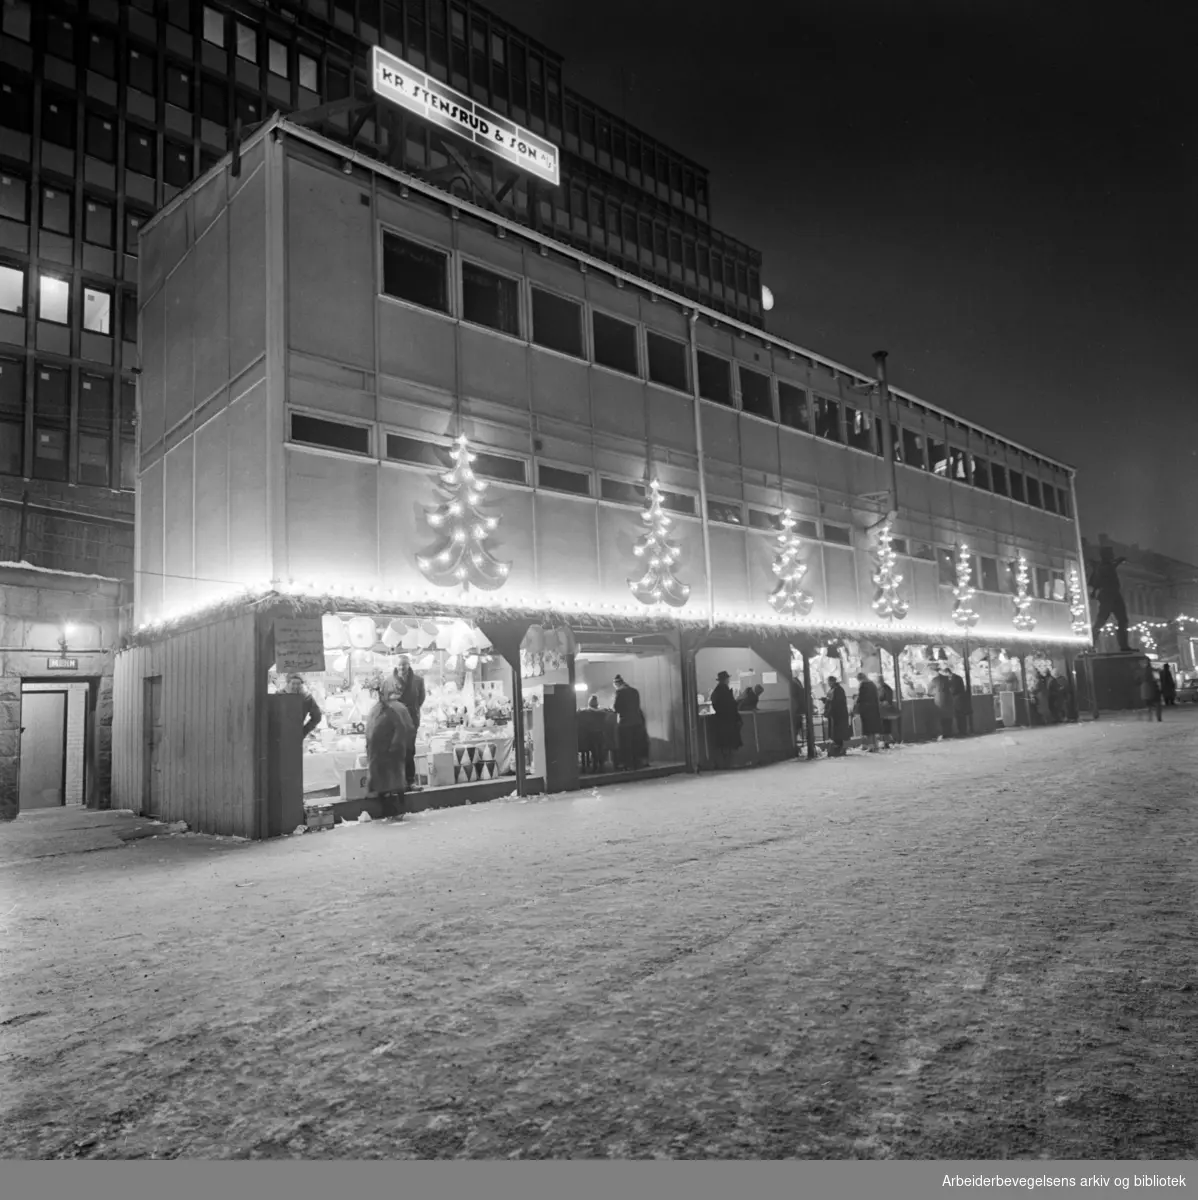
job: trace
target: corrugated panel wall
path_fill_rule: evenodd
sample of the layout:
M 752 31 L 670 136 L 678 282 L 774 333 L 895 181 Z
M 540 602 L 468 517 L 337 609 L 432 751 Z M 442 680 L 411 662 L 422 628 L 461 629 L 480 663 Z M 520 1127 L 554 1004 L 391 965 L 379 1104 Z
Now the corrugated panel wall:
M 255 627 L 253 614 L 242 614 L 230 619 L 178 634 L 159 643 L 135 647 L 117 655 L 114 678 L 112 807 L 143 811 L 146 731 L 144 717 L 145 679 L 162 677 L 162 820 L 185 820 L 194 831 L 256 837 L 255 804 Z

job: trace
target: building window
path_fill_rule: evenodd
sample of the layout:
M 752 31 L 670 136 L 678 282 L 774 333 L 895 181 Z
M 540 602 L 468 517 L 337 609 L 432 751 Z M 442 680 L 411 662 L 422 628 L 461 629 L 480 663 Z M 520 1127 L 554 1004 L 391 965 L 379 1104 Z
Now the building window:
M 22 314 L 24 310 L 24 269 L 4 265 L 0 265 L 0 311 Z
M 112 301 L 112 292 L 84 286 L 83 330 L 104 335 L 111 335 Z
M 838 442 L 842 440 L 840 425 L 840 406 L 837 401 L 817 394 L 814 398 L 814 414 L 815 434 L 828 440 Z
M 24 179 L 14 175 L 0 174 L 0 218 L 24 224 L 28 223 L 28 185 Z
M 32 107 L 32 86 L 21 86 L 7 81 L 0 84 L 0 123 L 7 128 L 26 134 L 31 133 L 33 116 Z
M 968 482 L 967 457 L 965 451 L 951 445 L 949 449 L 950 467 L 950 478 L 960 482 Z
M 85 122 L 85 152 L 90 155 L 106 163 L 114 163 L 116 159 L 116 133 L 113 121 L 107 119 L 93 113 L 88 113 Z
M 39 421 L 44 421 L 50 424 L 61 422 L 65 424 L 69 417 L 69 385 L 70 373 L 66 368 L 39 367 L 35 384 L 35 413 Z
M 144 132 L 133 126 L 127 126 L 126 135 L 126 169 L 153 179 L 156 174 L 156 147 L 154 134 Z
M 600 494 L 602 499 L 619 503 L 638 506 L 643 506 L 646 498 L 646 488 L 641 484 L 636 484 L 607 477 L 600 477 Z
M 740 365 L 738 368 L 740 380 L 741 396 L 741 406 L 744 411 L 772 420 L 774 416 L 769 376 Z
M 184 30 L 191 30 L 191 0 L 167 0 L 166 6 L 168 23 Z
M 156 56 L 151 52 L 145 50 L 129 48 L 127 78 L 129 87 L 151 96 L 157 95 L 156 76 Z
M 688 345 L 647 330 L 646 338 L 649 381 L 680 391 L 689 391 L 687 364 Z
M 168 185 L 179 188 L 185 188 L 194 177 L 193 168 L 193 157 L 191 147 L 167 141 L 164 146 L 164 162 L 163 166 L 164 180 Z
M 47 98 L 43 98 L 42 121 L 42 135 L 45 140 L 65 148 L 74 149 L 76 135 L 75 120 L 76 108 L 73 102 L 60 99 Z
M 0 419 L 0 474 L 21 476 L 23 460 L 24 426 L 23 422 L 5 419 Z
M 38 319 L 65 325 L 69 323 L 69 285 L 66 280 L 43 274 L 40 278 Z
M 318 65 L 316 59 L 304 53 L 298 53 L 298 80 L 300 87 L 312 92 L 318 92 Z
M 35 428 L 33 477 L 40 479 L 58 481 L 65 481 L 67 477 L 67 431 L 39 426 Z
M 1028 476 L 1026 479 L 1026 502 L 1030 505 L 1038 508 L 1043 507 L 1040 491 L 1040 484 L 1038 479 Z
M 100 247 L 110 249 L 114 247 L 114 211 L 111 205 L 90 199 L 84 199 L 84 227 L 83 234 L 85 242 Z
M 947 586 L 955 586 L 957 581 L 956 568 L 956 555 L 952 549 L 941 547 L 936 547 L 936 557 L 938 565 L 938 580 L 940 585 Z
M 727 360 L 703 351 L 697 351 L 699 393 L 702 398 L 729 406 L 733 405 L 730 364 Z
M 593 315 L 594 361 L 599 364 L 630 375 L 639 375 L 636 326 L 594 310 Z
M 972 483 L 974 487 L 990 490 L 990 465 L 988 461 L 976 456 L 971 456 L 972 476 Z
M 823 540 L 832 543 L 848 546 L 852 546 L 852 533 L 850 528 L 824 522 L 823 531 Z
M 1042 488 L 1043 498 L 1043 506 L 1046 511 L 1053 513 L 1057 513 L 1056 496 L 1056 491 L 1055 487 L 1049 484 L 1045 483 Z
M 808 407 L 806 390 L 779 379 L 778 385 L 780 422 L 785 426 L 811 433 L 811 425 Z
M 108 487 L 110 483 L 109 466 L 109 443 L 107 437 L 81 433 L 79 437 L 79 451 L 78 482 L 85 485 Z
M 126 209 L 125 220 L 125 230 L 124 253 L 135 258 L 139 251 L 139 237 L 141 228 L 149 218 L 141 214 Z
M 533 343 L 579 358 L 584 358 L 581 304 L 562 296 L 532 287 Z
M 238 91 L 235 97 L 235 112 L 236 116 L 244 126 L 257 124 L 262 118 L 262 110 L 259 98 L 244 92 Z
M 383 238 L 383 289 L 385 294 L 420 306 L 445 313 L 449 312 L 448 295 L 448 256 L 443 252 L 386 231 Z
M 271 73 L 281 78 L 289 78 L 288 49 L 284 43 L 268 38 L 268 68 Z
M 980 556 L 980 587 L 982 591 L 997 593 L 1001 591 L 997 559 L 985 556 Z
M 5 34 L 26 42 L 30 42 L 31 32 L 31 9 L 28 0 L 9 0 L 3 6 L 2 29 Z
M 537 465 L 537 483 L 540 488 L 586 496 L 591 495 L 592 486 L 590 474 L 542 464 Z
M 990 466 L 991 487 L 995 494 L 1002 496 L 1008 496 L 1007 472 L 1005 466 L 992 462 Z
M 471 467 L 477 476 L 507 482 L 527 484 L 527 466 L 524 460 L 515 458 L 472 450 L 474 457 Z
M 1011 498 L 1020 502 L 1025 502 L 1024 485 L 1024 478 L 1022 474 L 1014 470 L 1009 471 L 1010 494 Z
M 445 446 L 424 440 L 395 434 L 386 434 L 386 450 L 387 458 L 396 461 L 443 469 L 447 468 L 451 463 L 449 451 Z
M 743 509 L 741 504 L 734 502 L 708 499 L 707 514 L 709 521 L 720 523 L 740 526 L 744 525 Z
M 462 261 L 462 303 L 464 320 L 516 336 L 520 336 L 520 282 L 511 277 L 491 271 L 468 261 Z
M 238 58 L 255 64 L 258 58 L 257 41 L 257 29 L 238 20 L 235 24 L 236 30 L 236 53 Z
M 203 37 L 205 41 L 219 47 L 225 47 L 225 23 L 223 14 L 216 10 L 206 5 L 203 8 Z
M 1068 490 L 1061 487 L 1058 491 L 1058 510 L 1060 516 L 1067 517 L 1071 517 L 1070 499 Z
M 663 508 L 680 514 L 695 515 L 697 508 L 696 499 L 692 494 L 668 491 L 663 489 L 659 491 Z
M 189 72 L 173 64 L 169 64 L 166 68 L 165 74 L 166 90 L 166 98 L 169 103 L 183 110 L 190 111 L 193 103 L 192 94 L 192 78 Z
M 367 427 L 347 424 L 293 412 L 291 416 L 291 441 L 300 443 L 361 454 L 370 454 L 370 431 Z
M 52 13 L 47 19 L 45 36 L 47 53 L 71 62 L 75 60 L 75 28 L 71 22 Z
M 846 435 L 847 444 L 860 450 L 873 452 L 872 419 L 870 413 L 850 405 L 845 405 L 845 413 Z
M 98 33 L 93 33 L 90 38 L 89 47 L 89 66 L 92 71 L 111 79 L 116 79 L 116 65 L 115 44 L 112 38 Z
M 81 379 L 78 418 L 80 426 L 106 431 L 111 427 L 112 411 L 112 380 L 106 377 L 84 374 Z
M 41 228 L 70 237 L 73 233 L 72 210 L 72 193 L 45 187 L 42 192 L 41 217 Z
M 948 462 L 947 451 L 945 443 L 929 436 L 927 442 L 929 471 L 946 478 L 948 474 Z

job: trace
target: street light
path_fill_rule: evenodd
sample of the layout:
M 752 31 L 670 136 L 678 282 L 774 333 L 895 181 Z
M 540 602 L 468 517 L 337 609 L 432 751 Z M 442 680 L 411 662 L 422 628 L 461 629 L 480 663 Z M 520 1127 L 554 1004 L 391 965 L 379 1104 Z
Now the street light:
M 771 311 L 774 305 L 774 299 L 772 291 L 768 286 L 762 285 L 761 292 L 761 298 L 762 306 L 765 311 Z

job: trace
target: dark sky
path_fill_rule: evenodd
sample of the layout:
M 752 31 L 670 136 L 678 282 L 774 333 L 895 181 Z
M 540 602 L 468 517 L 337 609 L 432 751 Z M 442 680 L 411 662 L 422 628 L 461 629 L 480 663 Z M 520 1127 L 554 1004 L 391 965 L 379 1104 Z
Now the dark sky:
M 713 224 L 759 248 L 776 302 L 768 327 L 815 351 L 872 373 L 871 351 L 887 348 L 892 383 L 1078 468 L 1079 507 L 1086 536 L 1103 533 L 1198 564 L 1198 101 L 1182 23 L 1144 3 L 1124 8 L 1119 23 L 1105 17 L 1106 6 L 1046 0 L 773 0 L 488 0 L 491 9 L 564 55 L 567 83 L 710 169 Z

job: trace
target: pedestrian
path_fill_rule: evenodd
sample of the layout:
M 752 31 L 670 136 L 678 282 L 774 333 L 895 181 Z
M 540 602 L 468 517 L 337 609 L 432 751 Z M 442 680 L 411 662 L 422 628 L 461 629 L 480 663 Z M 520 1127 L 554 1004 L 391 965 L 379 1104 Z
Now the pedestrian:
M 859 672 L 857 677 L 859 685 L 855 708 L 862 724 L 862 731 L 869 752 L 876 753 L 878 749 L 878 737 L 883 731 L 878 688 L 864 672 Z
M 323 717 L 323 713 L 300 674 L 292 674 L 287 676 L 285 691 L 289 693 L 299 695 L 303 700 L 303 711 L 304 721 L 301 737 L 301 741 L 305 740 L 319 725 Z
M 1176 692 L 1176 681 L 1169 664 L 1165 663 L 1161 668 L 1160 677 L 1160 689 L 1164 706 L 1175 706 Z
M 1065 683 L 1059 672 L 1055 672 L 1048 678 L 1048 700 L 1050 717 L 1052 724 L 1063 723 L 1065 716 Z
M 377 700 L 367 719 L 366 738 L 368 773 L 367 790 L 378 797 L 385 817 L 402 817 L 404 796 L 408 778 L 406 766 L 415 738 L 415 727 L 407 707 L 390 696 L 389 684 L 379 681 L 370 686 Z
M 1035 695 L 1036 709 L 1040 724 L 1047 725 L 1051 723 L 1051 712 L 1048 675 L 1038 671 L 1035 687 Z
M 968 717 L 971 710 L 971 704 L 969 692 L 961 675 L 954 671 L 949 674 L 949 688 L 952 701 L 952 709 L 958 736 L 963 737 L 968 734 Z
M 710 698 L 713 714 L 708 723 L 715 763 L 718 769 L 730 768 L 733 754 L 742 746 L 741 730 L 743 722 L 736 698 L 728 682 L 729 674 L 725 670 L 717 673 L 717 681 Z
M 851 728 L 846 694 L 837 676 L 829 676 L 827 680 L 828 686 L 828 694 L 826 698 L 826 706 L 831 746 L 829 752 L 830 756 L 844 756 L 846 752 L 846 744 L 851 738 Z
M 879 682 L 878 688 L 879 696 L 879 709 L 882 720 L 882 749 L 888 749 L 893 744 L 896 734 L 896 723 L 901 711 L 896 703 L 893 690 L 884 679 Z
M 386 683 L 384 690 L 387 699 L 397 701 L 408 711 L 413 727 L 413 735 L 409 741 L 405 766 L 408 788 L 413 789 L 416 784 L 415 757 L 415 732 L 419 729 L 422 709 L 426 696 L 424 679 L 414 671 L 408 656 L 402 656 L 390 679 Z
M 1147 718 L 1150 722 L 1154 712 L 1158 722 L 1162 720 L 1161 690 L 1158 684 L 1151 662 L 1146 661 L 1143 666 L 1141 678 L 1141 698 L 1145 701 Z
M 592 693 L 585 708 L 579 711 L 577 718 L 582 774 L 598 773 L 602 770 L 604 757 L 604 729 L 606 720 L 605 713 L 600 709 L 598 697 Z
M 752 687 L 746 687 L 742 692 L 738 700 L 738 710 L 743 711 L 755 711 L 758 707 L 760 697 L 764 691 L 764 685 L 758 684 Z
M 621 675 L 617 674 L 614 679 L 615 695 L 613 705 L 617 718 L 617 757 L 621 769 L 630 771 L 638 768 L 647 739 L 644 714 L 641 707 L 639 691 L 634 687 L 626 683 Z
M 936 673 L 932 675 L 929 681 L 929 696 L 936 703 L 941 732 L 939 741 L 952 736 L 953 730 L 953 700 L 948 665 L 942 665 Z
M 805 738 L 806 723 L 809 718 L 808 706 L 809 707 L 807 691 L 799 679 L 792 679 L 790 689 L 791 705 L 797 741 L 802 742 Z

